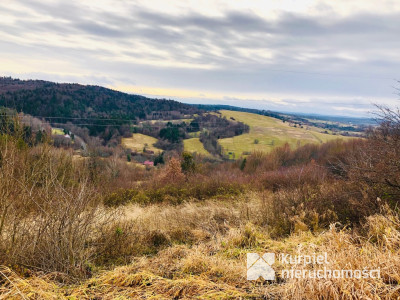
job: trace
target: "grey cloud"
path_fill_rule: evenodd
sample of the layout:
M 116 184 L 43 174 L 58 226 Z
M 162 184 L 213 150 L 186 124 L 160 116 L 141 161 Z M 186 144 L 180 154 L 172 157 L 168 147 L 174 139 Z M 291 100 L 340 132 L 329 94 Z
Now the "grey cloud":
M 175 88 L 222 91 L 228 93 L 273 93 L 309 95 L 349 96 L 384 97 L 391 95 L 393 82 L 385 78 L 395 78 L 400 67 L 400 59 L 397 55 L 400 49 L 399 31 L 400 14 L 376 15 L 372 14 L 354 15 L 345 18 L 334 15 L 330 17 L 297 15 L 288 13 L 282 14 L 276 19 L 264 19 L 252 13 L 228 11 L 221 17 L 212 17 L 192 12 L 180 15 L 174 15 L 144 10 L 131 2 L 125 2 L 131 16 L 123 16 L 105 11 L 95 11 L 77 1 L 48 3 L 32 0 L 27 0 L 22 2 L 26 8 L 25 17 L 13 9 L 1 12 L 13 15 L 18 19 L 14 24 L 3 24 L 0 18 L 0 32 L 22 36 L 27 40 L 22 45 L 12 44 L 0 40 L 0 45 L 7 45 L 0 53 L 24 52 L 37 58 L 51 57 L 69 61 L 73 65 L 88 71 L 87 78 L 95 78 L 97 85 L 112 82 L 136 83 L 147 86 L 156 85 Z M 45 32 L 62 36 L 69 46 L 59 46 L 55 44 L 44 44 L 40 38 Z M 158 66 L 158 61 L 167 61 L 208 66 L 210 69 L 167 67 Z M 74 41 L 78 38 L 95 44 L 99 40 L 115 47 L 98 46 L 96 50 L 88 50 Z M 90 76 L 101 73 L 108 74 L 107 80 Z M 149 50 L 143 51 L 140 45 L 146 45 Z M 154 65 L 140 62 L 145 61 L 155 61 Z M 323 102 L 328 107 L 334 103 Z M 272 57 L 262 55 L 269 52 Z M 50 21 L 43 18 L 52 17 Z
M 96 36 L 100 36 L 104 38 L 121 38 L 126 37 L 128 36 L 126 32 L 113 28 L 109 26 L 92 21 L 81 21 L 74 24 L 72 25 L 77 29 L 79 29 L 85 32 Z
M 277 21 L 264 20 L 254 15 L 234 12 L 227 12 L 226 17 L 216 18 L 195 14 L 180 16 L 171 16 L 135 9 L 130 18 L 116 16 L 106 12 L 91 12 L 84 8 L 78 8 L 73 5 L 41 5 L 33 1 L 28 1 L 32 6 L 41 8 L 42 13 L 52 14 L 58 18 L 64 18 L 69 24 L 58 24 L 32 23 L 32 29 L 59 31 L 68 34 L 87 34 L 118 43 L 123 39 L 135 41 L 142 41 L 154 47 L 169 50 L 172 57 L 181 60 L 182 51 L 196 51 L 200 56 L 196 59 L 185 55 L 187 62 L 200 63 L 210 62 L 218 64 L 226 61 L 245 62 L 253 58 L 241 56 L 235 48 L 248 49 L 257 49 L 278 52 L 273 54 L 282 56 L 285 61 L 289 62 L 296 61 L 296 56 L 291 53 L 313 53 L 321 50 L 332 56 L 332 49 L 343 44 L 343 50 L 359 51 L 367 45 L 371 45 L 373 41 L 382 39 L 382 35 L 392 36 L 400 26 L 399 15 L 385 16 L 385 23 L 380 17 L 370 15 L 354 16 L 349 19 L 341 19 L 328 23 L 316 18 L 310 18 L 283 13 Z M 210 45 L 221 50 L 222 55 L 218 57 L 209 53 Z M 390 43 L 399 46 L 399 42 L 391 41 Z M 96 19 L 105 20 L 100 25 Z M 175 54 L 178 47 L 180 51 L 179 55 Z M 21 24 L 23 28 L 27 26 L 26 22 Z M 348 36 L 359 34 L 358 38 Z M 387 37 L 383 42 L 389 42 Z
M 90 16 L 90 11 L 88 10 L 78 2 L 75 5 L 74 1 L 63 1 L 48 3 L 48 2 L 33 0 L 24 0 L 22 4 L 29 10 L 33 12 L 41 14 L 44 16 L 50 16 L 55 18 L 55 19 L 68 21 L 80 19 L 86 16 Z M 27 11 L 24 12 L 28 13 Z

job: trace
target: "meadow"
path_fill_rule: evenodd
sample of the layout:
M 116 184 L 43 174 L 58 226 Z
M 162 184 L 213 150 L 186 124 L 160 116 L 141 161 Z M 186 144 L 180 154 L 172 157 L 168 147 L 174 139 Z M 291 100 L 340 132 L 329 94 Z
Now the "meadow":
M 214 112 L 210 113 L 216 115 L 224 117 L 231 121 L 235 121 L 242 122 L 250 127 L 250 131 L 230 138 L 219 138 L 217 143 L 223 147 L 223 152 L 229 159 L 237 159 L 248 156 L 255 151 L 261 151 L 267 153 L 286 144 L 293 148 L 299 147 L 309 143 L 321 144 L 331 140 L 340 139 L 347 140 L 353 138 L 334 134 L 330 131 L 327 131 L 320 128 L 290 123 L 274 118 L 252 113 L 234 111 L 222 110 L 218 113 Z M 130 138 L 122 138 L 122 145 L 137 152 L 142 152 L 146 144 L 146 149 L 157 153 L 162 150 L 154 146 L 158 139 L 144 134 L 136 133 Z M 188 152 L 200 154 L 209 157 L 213 157 L 213 155 L 205 149 L 199 138 L 201 132 L 187 132 L 189 138 L 183 139 L 183 149 Z M 183 121 L 190 123 L 191 119 L 183 120 L 167 120 L 162 122 L 179 123 Z
M 191 153 L 195 153 L 200 154 L 206 156 L 212 156 L 204 147 L 202 143 L 200 142 L 199 138 L 193 137 L 195 138 L 191 138 L 183 140 L 184 146 L 184 150 Z
M 248 155 L 253 151 L 258 151 L 269 152 L 276 147 L 280 147 L 287 143 L 292 147 L 298 147 L 310 143 L 315 143 L 319 144 L 339 138 L 345 140 L 350 138 L 327 133 L 323 133 L 321 129 L 313 127 L 304 126 L 304 128 L 294 127 L 287 122 L 274 118 L 251 113 L 224 110 L 220 110 L 221 114 L 228 119 L 233 120 L 240 121 L 250 126 L 250 132 L 230 138 L 220 139 L 219 144 L 224 148 L 225 152 L 232 158 L 237 158 Z
M 143 149 L 146 148 L 146 150 L 152 151 L 155 153 L 162 152 L 162 150 L 154 146 L 154 145 L 157 141 L 157 139 L 153 137 L 139 133 L 135 133 L 129 138 L 122 138 L 121 143 L 125 147 L 137 152 L 143 152 Z

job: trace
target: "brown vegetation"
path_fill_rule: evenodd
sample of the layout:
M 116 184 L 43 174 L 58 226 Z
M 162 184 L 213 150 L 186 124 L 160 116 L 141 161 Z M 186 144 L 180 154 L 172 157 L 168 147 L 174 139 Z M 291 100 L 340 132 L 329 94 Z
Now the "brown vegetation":
M 205 298 L 227 299 L 231 298 L 356 299 L 390 299 L 400 297 L 398 286 L 400 279 L 400 224 L 398 208 L 399 192 L 399 150 L 398 114 L 394 113 L 364 140 L 335 141 L 320 145 L 307 145 L 292 151 L 287 145 L 268 154 L 254 153 L 244 161 L 211 163 L 189 155 L 168 157 L 166 166 L 145 170 L 126 162 L 125 153 L 115 151 L 114 156 L 104 159 L 93 157 L 76 161 L 70 151 L 54 148 L 47 143 L 28 146 L 18 130 L 1 133 L 0 141 L 0 266 L 0 295 L 10 298 L 62 299 L 66 298 L 103 299 L 153 297 L 182 299 Z M 328 253 L 334 268 L 361 269 L 366 266 L 380 267 L 381 279 L 286 279 L 281 276 L 282 265 L 276 264 L 277 282 L 246 281 L 246 253 L 267 251 L 279 253 Z

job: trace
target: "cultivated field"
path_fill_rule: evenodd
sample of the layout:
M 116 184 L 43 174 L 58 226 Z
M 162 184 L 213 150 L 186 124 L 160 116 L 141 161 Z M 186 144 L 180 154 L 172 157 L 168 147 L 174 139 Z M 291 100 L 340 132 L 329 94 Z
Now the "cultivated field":
M 219 143 L 225 149 L 225 153 L 229 153 L 230 157 L 238 158 L 241 156 L 256 150 L 261 151 L 268 152 L 287 143 L 292 147 L 296 147 L 310 143 L 321 143 L 336 139 L 349 139 L 349 137 L 335 135 L 323 133 L 321 129 L 303 126 L 304 128 L 290 126 L 290 124 L 274 118 L 251 113 L 223 110 L 219 112 L 228 119 L 240 121 L 250 126 L 250 132 L 231 138 L 220 139 Z
M 153 146 L 153 144 L 157 142 L 157 139 L 153 137 L 138 133 L 134 133 L 131 138 L 123 138 L 122 141 L 122 145 L 135 151 L 139 152 L 143 152 L 144 146 L 148 150 L 153 151 L 156 153 L 162 150 Z

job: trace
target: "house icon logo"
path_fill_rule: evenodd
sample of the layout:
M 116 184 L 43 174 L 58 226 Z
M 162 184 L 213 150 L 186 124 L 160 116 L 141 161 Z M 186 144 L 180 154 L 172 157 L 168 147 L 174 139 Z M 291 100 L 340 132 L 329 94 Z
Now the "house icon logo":
M 257 280 L 260 276 L 265 280 L 275 280 L 275 272 L 271 266 L 275 261 L 275 253 L 265 253 L 262 257 L 255 253 L 247 253 L 247 280 Z

